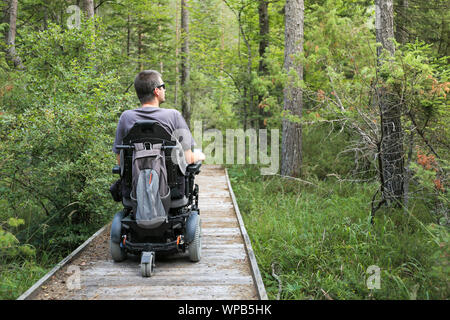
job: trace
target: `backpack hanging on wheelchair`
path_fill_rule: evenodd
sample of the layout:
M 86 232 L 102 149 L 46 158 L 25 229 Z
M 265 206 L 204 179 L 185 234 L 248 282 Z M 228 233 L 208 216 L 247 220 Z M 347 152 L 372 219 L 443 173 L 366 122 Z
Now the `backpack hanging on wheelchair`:
M 113 172 L 120 175 L 120 183 L 117 183 L 116 189 L 120 188 L 121 200 L 124 208 L 115 215 L 111 227 L 110 250 L 113 260 L 117 262 L 125 260 L 128 254 L 141 255 L 141 270 L 143 276 L 152 276 L 154 268 L 156 253 L 173 253 L 189 251 L 189 259 L 195 262 L 201 259 L 201 228 L 200 211 L 198 207 L 198 187 L 195 183 L 195 175 L 200 173 L 201 163 L 192 164 L 184 167 L 177 159 L 184 155 L 181 146 L 157 121 L 137 121 L 117 149 L 120 150 L 120 166 L 114 167 Z

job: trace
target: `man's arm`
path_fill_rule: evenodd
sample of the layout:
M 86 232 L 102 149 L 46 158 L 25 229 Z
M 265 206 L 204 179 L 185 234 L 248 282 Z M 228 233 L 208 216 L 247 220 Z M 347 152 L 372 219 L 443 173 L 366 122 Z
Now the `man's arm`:
M 191 164 L 196 162 L 205 160 L 205 154 L 200 151 L 197 151 L 193 152 L 189 149 L 185 151 L 185 155 L 186 161 L 188 164 Z
M 181 114 L 178 110 L 172 109 L 173 111 L 174 119 L 173 119 L 175 130 L 172 134 L 175 139 L 180 142 L 184 150 L 185 154 L 185 159 L 188 165 L 196 162 L 205 160 L 205 154 L 200 151 L 191 152 L 191 148 L 196 144 L 193 138 L 189 128 L 187 125 L 185 120 Z
M 120 165 L 120 154 L 116 154 L 117 158 L 117 164 Z

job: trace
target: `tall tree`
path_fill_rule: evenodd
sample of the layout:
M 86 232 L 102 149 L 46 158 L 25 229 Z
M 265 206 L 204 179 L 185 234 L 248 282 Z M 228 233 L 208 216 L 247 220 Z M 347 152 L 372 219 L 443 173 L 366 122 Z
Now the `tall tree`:
M 8 55 L 10 59 L 14 64 L 15 67 L 19 69 L 24 69 L 21 58 L 19 56 L 16 51 L 15 41 L 16 35 L 17 14 L 18 8 L 18 0 L 11 0 L 9 4 L 9 30 L 7 36 L 6 42 L 8 46 Z
M 127 18 L 127 57 L 130 57 L 130 53 L 131 37 L 131 17 L 129 12 L 128 11 Z
M 380 112 L 381 122 L 381 140 L 379 146 L 379 165 L 382 195 L 382 201 L 389 205 L 393 204 L 397 205 L 402 202 L 403 194 L 404 157 L 403 144 L 403 133 L 401 121 L 401 105 L 389 92 L 384 83 L 383 75 L 381 74 L 382 78 L 377 88 L 377 95 Z M 395 48 L 392 40 L 394 36 L 393 0 L 375 0 L 376 10 L 376 41 L 382 45 L 377 47 L 378 68 L 380 69 L 385 62 L 385 52 L 388 57 L 394 55 Z
M 138 63 L 139 71 L 143 71 L 144 69 L 143 54 L 144 47 L 143 44 L 143 34 L 142 27 L 140 26 L 138 26 L 138 45 L 137 43 L 138 49 Z
M 268 4 L 268 0 L 259 0 L 258 10 L 259 22 L 259 54 L 260 58 L 258 70 L 260 74 L 267 73 L 267 67 L 264 61 L 263 57 L 269 45 L 268 36 L 269 38 L 269 27 Z
M 259 0 L 258 10 L 259 22 L 259 58 L 258 75 L 263 76 L 267 74 L 267 66 L 264 60 L 264 56 L 269 45 L 269 25 L 268 4 L 269 4 L 267 0 Z M 263 98 L 262 96 L 258 96 L 259 110 L 259 127 L 261 128 L 265 127 L 264 120 L 263 118 L 267 115 L 262 106 L 263 104 L 261 103 Z
M 190 70 L 189 47 L 189 13 L 188 9 L 189 5 L 189 0 L 181 0 L 181 31 L 183 39 L 181 50 L 181 67 L 182 71 L 181 78 L 181 85 L 183 94 L 182 97 L 182 114 L 188 125 L 190 127 L 191 109 L 190 84 Z
M 178 107 L 178 102 L 179 84 L 180 86 L 179 79 L 179 42 L 180 36 L 179 15 L 179 0 L 175 0 L 176 5 L 175 8 L 175 14 L 176 18 L 175 25 L 175 38 L 176 36 L 175 45 L 175 81 L 174 100 L 174 105 Z
M 87 18 L 89 19 L 94 17 L 94 0 L 84 0 L 84 9 L 86 13 Z
M 303 30 L 304 22 L 304 0 L 287 0 L 285 8 L 285 42 L 284 65 L 285 70 L 288 74 L 288 81 L 284 90 L 284 111 L 290 115 L 301 117 L 302 113 L 302 91 L 298 84 L 298 80 L 303 80 L 303 66 L 295 61 L 294 57 L 303 52 L 303 46 L 304 34 Z M 302 128 L 300 123 L 291 121 L 290 119 L 285 117 L 282 122 L 282 147 L 281 174 L 291 176 L 299 176 L 301 172 L 302 158 Z

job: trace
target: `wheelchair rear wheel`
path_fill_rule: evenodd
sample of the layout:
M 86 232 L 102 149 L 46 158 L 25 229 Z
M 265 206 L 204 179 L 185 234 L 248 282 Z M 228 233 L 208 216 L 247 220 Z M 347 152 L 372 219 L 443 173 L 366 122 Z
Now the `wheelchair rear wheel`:
M 115 262 L 120 262 L 126 259 L 127 258 L 127 254 L 125 250 L 120 247 L 120 244 L 113 242 L 113 240 L 110 240 L 110 252 L 112 257 Z
M 125 249 L 120 246 L 121 236 L 121 221 L 124 216 L 124 211 L 120 211 L 116 213 L 113 219 L 110 231 L 110 253 L 112 257 L 115 262 L 119 262 L 125 260 L 127 257 L 127 253 Z
M 196 262 L 200 261 L 201 257 L 201 220 L 199 217 L 197 224 L 194 239 L 191 244 L 190 244 L 188 249 L 189 251 L 189 257 L 192 262 Z

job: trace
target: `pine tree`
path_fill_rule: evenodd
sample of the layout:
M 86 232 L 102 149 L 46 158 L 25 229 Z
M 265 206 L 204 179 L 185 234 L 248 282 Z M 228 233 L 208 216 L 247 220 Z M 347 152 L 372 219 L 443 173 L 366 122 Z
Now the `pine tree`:
M 397 205 L 401 203 L 403 198 L 404 153 L 403 148 L 403 131 L 401 121 L 401 105 L 395 101 L 393 96 L 383 84 L 383 78 L 381 74 L 382 79 L 377 89 L 377 94 L 381 120 L 381 141 L 379 147 L 379 165 L 382 193 L 382 200 L 389 204 Z M 379 68 L 383 65 L 386 53 L 388 57 L 394 55 L 395 48 L 392 40 L 394 37 L 393 0 L 376 0 L 376 41 L 382 45 L 377 47 L 377 55 Z
M 291 115 L 301 117 L 302 113 L 302 91 L 296 82 L 303 79 L 303 66 L 294 61 L 294 56 L 303 52 L 303 44 L 304 4 L 304 0 L 287 0 L 285 10 L 285 42 L 284 67 L 288 75 L 288 82 L 284 91 L 284 111 Z M 299 176 L 301 172 L 302 158 L 302 128 L 300 123 L 284 118 L 282 124 L 282 149 L 281 174 L 289 176 Z

